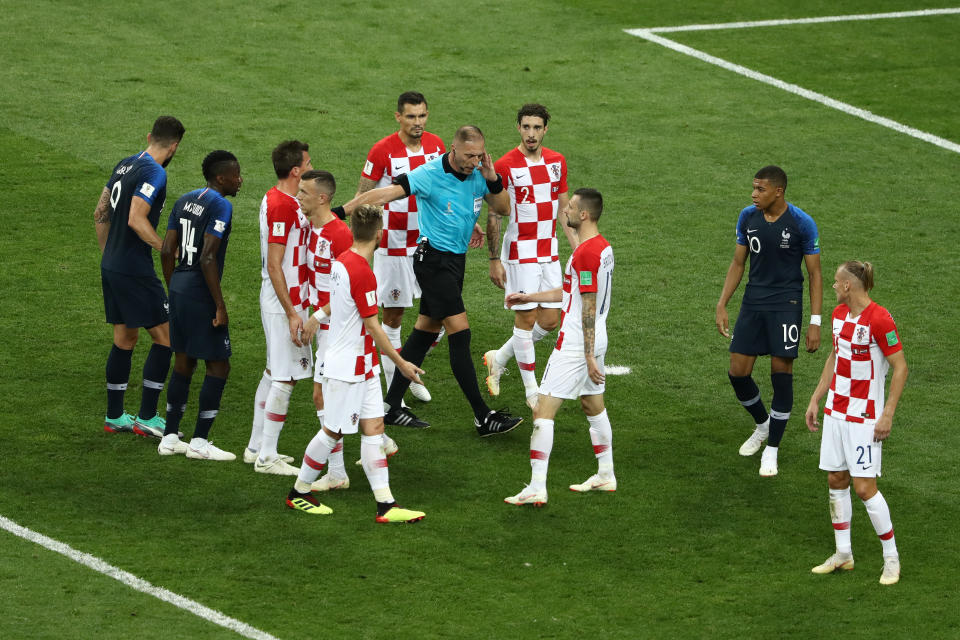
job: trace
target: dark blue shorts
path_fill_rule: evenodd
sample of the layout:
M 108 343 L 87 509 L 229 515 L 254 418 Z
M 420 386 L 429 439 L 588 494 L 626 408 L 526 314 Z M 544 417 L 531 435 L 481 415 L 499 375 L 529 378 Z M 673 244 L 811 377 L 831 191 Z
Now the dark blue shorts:
M 101 276 L 106 322 L 113 324 L 122 324 L 130 328 L 151 328 L 169 321 L 167 296 L 163 286 L 156 275 L 142 276 L 133 276 L 112 271 L 101 268 Z
M 170 338 L 171 348 L 174 353 L 183 353 L 194 359 L 212 361 L 227 361 L 232 353 L 228 327 L 214 327 L 212 323 L 216 315 L 216 306 L 212 300 L 199 299 L 174 291 L 170 291 Z
M 729 352 L 747 355 L 768 355 L 786 358 L 796 358 L 798 354 L 802 316 L 802 308 L 785 311 L 777 311 L 757 310 L 741 307 L 734 329 Z
M 421 292 L 419 313 L 438 321 L 465 312 L 465 307 L 462 296 L 466 255 L 437 250 L 425 242 L 418 247 L 414 255 L 413 267 Z

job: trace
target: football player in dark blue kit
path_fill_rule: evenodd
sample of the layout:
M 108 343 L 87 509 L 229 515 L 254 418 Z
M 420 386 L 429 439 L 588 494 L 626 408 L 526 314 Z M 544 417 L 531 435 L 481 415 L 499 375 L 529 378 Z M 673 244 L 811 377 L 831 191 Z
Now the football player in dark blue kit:
M 160 455 L 185 454 L 189 459 L 233 461 L 236 456 L 209 443 L 208 435 L 219 408 L 230 366 L 231 347 L 228 326 L 228 316 L 221 288 L 224 260 L 232 225 L 232 205 L 225 197 L 236 195 L 242 183 L 239 162 L 229 151 L 217 150 L 207 155 L 202 164 L 206 187 L 189 192 L 178 199 L 170 215 L 161 255 L 162 270 L 170 292 L 171 345 L 176 357 L 168 388 L 166 428 L 158 448 Z M 199 358 L 206 362 L 206 374 L 200 390 L 198 417 L 189 446 L 178 438 L 178 428 L 186 406 L 191 379 Z
M 716 309 L 716 325 L 721 335 L 731 339 L 729 377 L 737 398 L 754 419 L 756 429 L 740 448 L 739 455 L 750 456 L 759 450 L 764 440 L 768 442 L 761 457 L 760 476 L 775 476 L 778 472 L 778 448 L 793 405 L 793 362 L 797 355 L 803 315 L 803 278 L 801 263 L 805 266 L 809 277 L 810 317 L 805 336 L 805 349 L 812 353 L 819 347 L 822 303 L 822 282 L 819 239 L 816 224 L 808 214 L 785 200 L 787 176 L 780 167 L 768 166 L 759 170 L 753 180 L 752 205 L 742 209 L 737 224 L 735 254 L 728 270 Z M 766 410 L 759 390 L 751 375 L 758 355 L 771 355 L 771 380 L 773 391 L 770 414 Z M 749 276 L 738 317 L 731 337 L 726 306 L 742 279 L 748 253 L 750 257 Z
M 102 254 L 101 275 L 106 321 L 113 325 L 113 345 L 106 364 L 107 410 L 104 429 L 109 432 L 132 432 L 159 437 L 163 433 L 164 422 L 157 412 L 157 406 L 170 363 L 167 297 L 154 269 L 151 249 L 161 250 L 162 241 L 156 231 L 166 194 L 166 167 L 175 155 L 184 133 L 184 126 L 173 116 L 160 116 L 147 137 L 147 149 L 118 162 L 103 190 L 94 214 L 96 233 Z M 153 342 L 143 368 L 143 385 L 140 409 L 136 418 L 124 412 L 124 396 L 128 383 L 133 350 L 138 340 L 140 327 L 147 329 Z

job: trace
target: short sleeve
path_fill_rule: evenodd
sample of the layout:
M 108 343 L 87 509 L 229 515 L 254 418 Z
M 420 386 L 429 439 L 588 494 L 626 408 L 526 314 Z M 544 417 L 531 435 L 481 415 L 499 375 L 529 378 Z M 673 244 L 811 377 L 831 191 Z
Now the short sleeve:
M 382 143 L 377 142 L 371 149 L 367 156 L 361 176 L 375 182 L 380 180 L 384 173 L 386 164 L 385 152 Z
M 504 156 L 494 163 L 494 171 L 501 177 L 504 187 L 512 187 L 512 173 L 509 165 L 506 161 Z
M 297 225 L 297 211 L 293 203 L 294 201 L 288 198 L 281 199 L 283 200 L 278 199 L 268 203 L 267 212 L 268 236 L 268 243 L 273 243 L 286 244 L 288 235 Z
M 566 162 L 565 157 L 561 156 L 560 158 L 561 168 L 561 175 L 559 185 L 559 193 L 565 193 L 568 191 L 567 178 L 567 166 Z
M 221 239 L 229 226 L 232 218 L 232 204 L 224 198 L 217 200 L 217 208 L 209 218 L 205 233 L 209 234 Z
M 812 217 L 804 213 L 798 217 L 798 222 L 802 236 L 802 248 L 804 255 L 811 255 L 820 253 L 819 239 L 817 226 Z
M 358 269 L 350 274 L 351 286 L 351 294 L 355 303 L 360 317 L 365 318 L 378 314 L 377 293 L 377 284 L 376 279 L 372 270 L 368 268 L 365 269 Z
M 871 320 L 871 330 L 874 339 L 886 357 L 903 349 L 899 337 L 898 330 L 892 317 L 886 309 L 880 308 Z
M 415 195 L 419 197 L 429 197 L 432 183 L 430 171 L 429 170 L 430 164 L 425 164 L 405 174 L 409 185 L 411 195 Z
M 134 194 L 152 205 L 158 194 L 163 191 L 166 185 L 166 172 L 158 165 L 145 167 L 142 179 L 138 181 L 135 189 Z
M 336 258 L 342 253 L 347 250 L 352 246 L 353 242 L 352 234 L 349 228 L 346 224 L 338 225 L 331 241 L 331 253 L 332 257 Z
M 577 279 L 579 291 L 582 293 L 597 292 L 598 288 L 598 273 L 601 262 L 601 257 L 599 253 L 592 251 L 592 247 L 580 245 L 583 249 L 579 248 L 573 255 L 572 263 L 573 269 Z
M 746 221 L 751 211 L 752 207 L 746 207 L 740 212 L 736 226 L 736 243 L 739 245 L 746 246 L 748 242 L 746 231 Z

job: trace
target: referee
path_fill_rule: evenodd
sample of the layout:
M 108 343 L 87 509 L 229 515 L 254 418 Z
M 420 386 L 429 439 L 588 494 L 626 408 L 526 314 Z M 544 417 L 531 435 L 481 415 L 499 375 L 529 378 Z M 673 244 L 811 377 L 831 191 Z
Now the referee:
M 419 245 L 414 255 L 414 272 L 422 292 L 419 313 L 414 329 L 402 347 L 403 358 L 419 366 L 443 327 L 448 335 L 451 369 L 475 415 L 475 428 L 481 437 L 510 431 L 521 422 L 522 418 L 489 409 L 481 395 L 470 350 L 471 334 L 462 296 L 466 252 L 469 246 L 480 246 L 484 235 L 476 223 L 484 198 L 492 209 L 505 211 L 509 206 L 508 196 L 484 146 L 484 136 L 478 127 L 466 125 L 457 130 L 449 152 L 394 180 L 394 184 L 362 193 L 344 206 L 347 212 L 362 204 L 378 205 L 412 195 L 417 197 L 420 230 Z M 384 419 L 386 424 L 422 428 L 430 426 L 400 404 L 410 380 L 395 375 L 384 400 L 389 407 Z

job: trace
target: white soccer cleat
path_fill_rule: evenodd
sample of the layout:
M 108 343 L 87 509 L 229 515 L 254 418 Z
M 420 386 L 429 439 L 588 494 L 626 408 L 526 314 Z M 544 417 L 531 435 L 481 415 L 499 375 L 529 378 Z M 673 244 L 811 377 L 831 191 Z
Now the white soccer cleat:
M 852 570 L 854 567 L 854 561 L 852 553 L 844 553 L 836 552 L 824 561 L 823 563 L 812 568 L 811 571 L 816 574 L 828 574 L 838 570 Z
M 258 458 L 254 463 L 254 471 L 258 473 L 286 476 L 297 476 L 299 473 L 299 469 L 289 464 L 279 457 L 269 461 L 262 461 Z
M 510 504 L 519 506 L 526 505 L 532 505 L 535 507 L 541 507 L 546 504 L 548 499 L 546 490 L 536 491 L 530 488 L 530 486 L 526 486 L 523 490 L 514 496 L 505 498 L 504 502 Z
M 423 384 L 410 381 L 409 390 L 415 398 L 422 402 L 430 402 L 432 398 L 431 394 Z
M 896 584 L 900 578 L 900 566 L 899 557 L 884 557 L 884 564 L 881 576 L 878 582 L 882 585 L 889 585 Z
M 498 350 L 491 350 L 484 353 L 483 360 L 488 369 L 488 375 L 486 378 L 486 384 L 490 395 L 495 396 L 499 396 L 500 392 L 500 378 L 504 371 L 504 368 L 498 365 L 495 357 Z
M 254 464 L 258 457 L 258 451 L 253 451 L 249 448 L 245 448 L 243 454 L 243 462 L 247 464 Z M 286 463 L 291 464 L 294 462 L 294 458 L 288 455 L 278 454 L 278 457 Z
M 206 440 L 194 438 L 188 447 L 185 453 L 186 457 L 192 459 L 219 461 L 232 461 L 236 459 L 236 455 L 232 453 L 222 450 Z
M 741 446 L 739 450 L 739 455 L 747 457 L 753 455 L 760 450 L 763 442 L 767 440 L 769 432 L 769 422 L 765 422 L 763 426 L 757 426 L 751 435 Z
M 617 482 L 615 477 L 605 478 L 598 474 L 594 474 L 584 482 L 580 484 L 569 485 L 570 490 L 577 492 L 601 491 L 606 492 L 615 492 L 617 488 Z
M 187 452 L 188 444 L 181 441 L 175 433 L 167 436 L 162 437 L 158 445 L 158 453 L 162 456 L 183 455 Z
M 348 476 L 334 476 L 328 473 L 313 483 L 311 485 L 311 491 L 321 491 L 342 490 L 350 488 L 350 482 Z
M 759 475 L 763 477 L 772 477 L 778 475 L 778 449 L 773 447 L 767 446 L 762 453 L 761 462 L 759 470 Z

